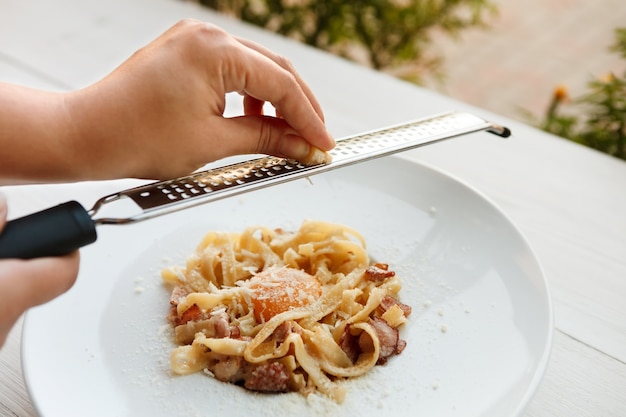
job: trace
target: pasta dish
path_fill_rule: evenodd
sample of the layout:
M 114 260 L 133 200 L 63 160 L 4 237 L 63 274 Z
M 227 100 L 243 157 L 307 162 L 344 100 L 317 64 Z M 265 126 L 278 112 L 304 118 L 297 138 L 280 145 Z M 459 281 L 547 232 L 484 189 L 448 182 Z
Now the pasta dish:
M 163 281 L 171 290 L 169 322 L 173 325 L 176 347 L 169 356 L 173 374 L 183 375 L 204 371 L 219 380 L 239 385 L 249 390 L 264 392 L 301 392 L 304 396 L 317 391 L 340 403 L 345 399 L 345 389 L 339 381 L 364 375 L 376 365 L 384 364 L 391 356 L 401 353 L 407 343 L 399 337 L 398 327 L 407 321 L 411 308 L 399 301 L 400 280 L 385 263 L 370 263 L 364 239 L 359 233 L 345 226 L 318 221 L 304 221 L 298 231 L 292 232 L 264 227 L 250 227 L 240 233 L 208 232 L 184 266 L 168 267 L 162 271 Z

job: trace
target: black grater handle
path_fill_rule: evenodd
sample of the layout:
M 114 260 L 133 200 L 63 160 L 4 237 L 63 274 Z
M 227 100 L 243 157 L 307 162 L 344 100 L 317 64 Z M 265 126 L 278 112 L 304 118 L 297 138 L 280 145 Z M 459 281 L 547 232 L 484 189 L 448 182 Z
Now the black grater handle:
M 29 259 L 41 257 L 65 255 L 79 248 L 95 242 L 97 238 L 96 225 L 89 214 L 79 202 L 71 201 L 7 222 L 0 234 L 0 259 L 12 258 Z

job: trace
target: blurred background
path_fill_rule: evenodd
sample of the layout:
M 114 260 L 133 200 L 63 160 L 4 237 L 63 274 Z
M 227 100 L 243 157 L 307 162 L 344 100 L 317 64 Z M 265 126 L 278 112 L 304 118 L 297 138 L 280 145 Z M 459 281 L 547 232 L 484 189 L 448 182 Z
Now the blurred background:
M 622 0 L 492 0 L 500 13 L 490 21 L 488 28 L 484 30 L 473 28 L 463 31 L 457 41 L 442 37 L 436 41 L 436 48 L 440 50 L 445 59 L 443 71 L 445 75 L 444 83 L 439 87 L 429 79 L 427 85 L 467 102 L 518 119 L 522 116 L 520 108 L 539 114 L 547 110 L 554 90 L 559 86 L 566 87 L 571 98 L 585 95 L 589 81 L 602 78 L 611 72 L 621 76 L 626 69 L 626 59 L 608 49 L 616 42 L 615 28 L 626 27 L 626 3 Z
M 550 132 L 622 159 L 626 159 L 626 3 L 621 0 L 353 0 L 187 0 L 192 1 L 342 56 L 488 110 L 529 123 Z

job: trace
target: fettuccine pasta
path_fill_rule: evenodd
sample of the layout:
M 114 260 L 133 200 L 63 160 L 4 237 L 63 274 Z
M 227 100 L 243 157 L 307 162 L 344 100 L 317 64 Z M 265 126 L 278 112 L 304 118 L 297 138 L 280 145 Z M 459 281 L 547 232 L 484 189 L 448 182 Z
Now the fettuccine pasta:
M 370 264 L 364 239 L 359 233 L 345 226 L 317 221 L 304 221 L 297 233 L 263 227 L 251 227 L 240 233 L 209 232 L 183 266 L 168 267 L 161 272 L 164 283 L 172 288 L 170 322 L 173 326 L 177 346 L 170 355 L 172 373 L 182 375 L 205 371 L 222 381 L 233 383 L 254 391 L 271 392 L 297 391 L 305 395 L 317 391 L 340 403 L 345 399 L 345 390 L 338 381 L 364 375 L 377 364 L 384 364 L 390 356 L 401 352 L 406 344 L 399 336 L 398 327 L 405 323 L 412 309 L 398 300 L 401 284 L 399 278 L 383 263 Z

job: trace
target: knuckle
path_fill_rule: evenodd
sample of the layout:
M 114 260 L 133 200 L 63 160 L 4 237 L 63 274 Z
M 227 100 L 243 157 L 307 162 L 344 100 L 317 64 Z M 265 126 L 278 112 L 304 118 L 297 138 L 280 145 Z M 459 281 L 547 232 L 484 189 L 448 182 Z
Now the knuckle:
M 192 27 L 203 23 L 198 20 L 193 18 L 184 18 L 177 22 L 175 26 L 177 27 L 184 28 Z
M 291 61 L 291 60 L 282 55 L 278 55 L 275 57 L 275 61 L 279 66 L 293 74 L 295 71 L 295 67 Z
M 182 35 L 184 40 L 193 48 L 205 48 L 209 43 L 214 43 L 220 39 L 224 39 L 228 37 L 227 33 L 216 25 L 191 18 L 186 18 L 179 21 L 175 26 L 178 31 L 178 33 Z
M 264 154 L 271 153 L 272 144 L 273 140 L 273 132 L 274 130 L 270 122 L 266 117 L 262 117 L 256 149 L 255 153 Z

